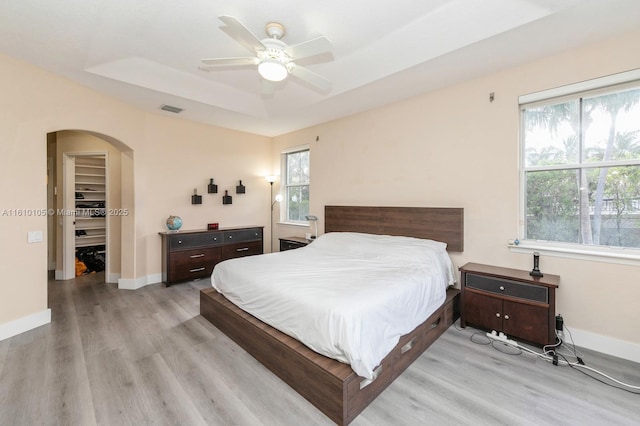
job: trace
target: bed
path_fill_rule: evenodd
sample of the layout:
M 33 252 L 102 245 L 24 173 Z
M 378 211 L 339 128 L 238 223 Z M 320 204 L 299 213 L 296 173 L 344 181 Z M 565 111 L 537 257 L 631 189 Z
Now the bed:
M 451 325 L 458 315 L 459 290 L 451 289 L 444 291 L 436 306 L 429 308 L 430 316 L 418 326 L 410 325 L 407 333 L 402 335 L 396 345 L 383 349 L 383 356 L 388 352 L 381 362 L 375 358 L 369 365 L 355 363 L 350 367 L 348 356 L 340 362 L 340 355 L 329 354 L 332 358 L 320 354 L 322 347 L 316 352 L 307 346 L 288 334 L 296 336 L 295 332 L 282 333 L 241 309 L 213 288 L 201 291 L 201 314 L 263 364 L 338 424 L 348 424 L 422 353 L 434 341 Z M 358 233 L 402 236 L 436 240 L 446 243 L 449 251 L 463 251 L 463 210 L 442 208 L 364 207 L 326 206 L 325 211 L 325 233 Z M 265 274 L 263 282 L 273 282 L 268 267 L 269 254 L 253 261 Z M 233 287 L 233 279 L 242 287 L 243 276 L 233 276 L 227 290 Z M 289 253 L 289 260 L 302 259 L 302 248 L 300 254 Z M 311 245 L 318 243 L 318 251 L 325 242 L 323 237 Z M 372 288 L 381 284 L 371 278 Z M 237 295 L 230 293 L 228 297 L 233 300 Z M 386 241 L 383 236 L 372 240 Z M 280 290 L 274 284 L 276 296 Z M 376 342 L 376 346 L 387 344 Z M 247 300 L 255 299 L 252 294 Z M 267 323 L 271 318 L 263 318 Z

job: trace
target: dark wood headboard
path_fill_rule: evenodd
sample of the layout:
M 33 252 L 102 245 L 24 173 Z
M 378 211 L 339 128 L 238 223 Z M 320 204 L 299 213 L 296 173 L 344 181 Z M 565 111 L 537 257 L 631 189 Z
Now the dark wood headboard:
M 357 232 L 386 235 L 405 236 L 435 240 L 447 243 L 447 251 L 463 252 L 464 247 L 464 208 L 395 207 L 351 206 L 325 206 L 325 232 Z

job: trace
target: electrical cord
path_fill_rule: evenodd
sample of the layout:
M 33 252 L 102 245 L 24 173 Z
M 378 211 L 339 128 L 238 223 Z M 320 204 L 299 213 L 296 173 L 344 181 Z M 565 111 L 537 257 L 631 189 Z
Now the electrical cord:
M 491 339 L 488 338 L 484 332 L 478 331 L 472 334 L 469 338 L 469 340 L 473 343 L 483 345 L 487 345 L 491 344 Z M 463 331 L 463 329 L 457 325 L 457 321 L 456 320 L 453 324 L 456 330 L 461 331 Z M 483 337 L 484 341 L 479 341 L 477 340 L 477 336 L 479 336 Z
M 497 351 L 507 355 L 521 355 L 523 352 L 521 348 L 517 347 L 505 342 L 499 342 L 495 340 L 491 340 L 491 346 Z M 510 352 L 503 349 L 508 347 L 516 349 L 517 349 L 517 352 Z M 502 347 L 502 349 L 498 348 Z
M 548 351 L 544 348 L 551 347 L 558 347 L 563 343 L 561 339 L 558 338 L 559 342 L 554 345 L 548 345 L 544 347 L 542 353 L 532 350 L 515 342 L 504 342 L 504 344 L 516 347 L 522 351 L 530 353 L 546 361 L 552 362 L 555 365 L 568 366 L 604 384 L 635 394 L 640 394 L 640 392 L 634 392 L 636 391 L 640 391 L 640 387 L 623 382 L 612 377 L 603 372 L 588 366 L 584 362 L 582 357 L 578 356 L 571 336 L 573 351 L 577 360 L 574 362 L 569 361 L 565 355 L 556 351 Z M 581 369 L 587 370 L 597 374 L 621 386 L 615 386 L 583 371 Z
M 569 337 L 571 341 L 571 349 L 575 357 L 577 358 L 583 355 L 578 353 L 580 352 L 578 351 L 577 351 L 572 335 L 571 330 L 565 325 L 564 324 L 564 329 L 566 329 L 569 334 Z
M 486 333 L 478 331 L 479 332 L 474 332 L 469 338 L 472 343 L 483 345 L 487 345 L 491 344 L 492 340 L 487 337 Z M 476 336 L 480 336 L 483 337 L 484 341 L 478 341 L 476 337 Z M 476 338 L 476 340 L 473 339 Z
M 582 356 L 576 348 L 570 329 L 564 325 L 564 328 L 568 331 L 571 342 L 571 351 L 573 355 L 567 355 L 557 350 L 565 343 L 556 330 L 556 344 L 543 346 L 542 352 L 537 352 L 514 341 L 507 342 L 499 341 L 489 338 L 486 333 L 479 331 L 475 332 L 469 337 L 470 341 L 476 344 L 486 345 L 490 345 L 497 351 L 507 355 L 520 355 L 524 352 L 528 353 L 559 366 L 568 366 L 583 374 L 597 381 L 609 386 L 634 394 L 640 395 L 640 387 L 623 382 L 612 377 L 603 372 L 588 366 L 583 361 Z M 619 386 L 614 385 L 584 371 L 582 369 L 592 372 L 606 378 Z M 512 347 L 519 350 L 518 352 L 509 352 L 498 348 Z M 480 335 L 484 336 L 487 341 L 481 342 L 473 339 Z M 568 356 L 577 358 L 575 362 L 569 361 Z M 463 329 L 455 327 L 460 331 Z
M 572 335 L 571 331 L 565 324 L 563 329 L 566 329 L 569 335 L 571 342 L 571 349 L 573 356 L 577 358 L 577 363 L 570 363 L 563 354 L 557 351 L 558 355 L 562 356 L 572 368 L 602 383 L 636 394 L 637 393 L 628 389 L 640 390 L 640 386 L 631 385 L 620 381 L 600 371 L 586 365 L 585 364 L 582 358 L 582 354 L 577 351 Z M 617 384 L 623 387 L 614 386 L 582 371 L 582 368 L 600 375 Z
M 580 363 L 580 362 L 573 363 L 568 361 L 562 354 L 559 354 L 564 360 L 568 366 L 585 375 L 599 382 L 608 386 L 628 392 L 633 394 L 640 395 L 640 392 L 635 391 L 636 389 L 640 391 L 640 387 L 628 384 L 620 381 L 604 373 Z M 581 370 L 581 368 L 591 371 L 602 376 L 619 385 L 619 387 L 611 383 L 605 381 L 597 377 L 587 373 Z

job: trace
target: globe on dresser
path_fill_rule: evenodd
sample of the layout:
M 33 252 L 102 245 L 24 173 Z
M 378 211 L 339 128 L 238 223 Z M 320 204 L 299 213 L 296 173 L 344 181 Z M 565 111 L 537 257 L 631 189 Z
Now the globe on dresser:
M 183 223 L 181 217 L 172 215 L 167 218 L 166 223 L 167 228 L 171 231 L 178 231 L 181 227 Z

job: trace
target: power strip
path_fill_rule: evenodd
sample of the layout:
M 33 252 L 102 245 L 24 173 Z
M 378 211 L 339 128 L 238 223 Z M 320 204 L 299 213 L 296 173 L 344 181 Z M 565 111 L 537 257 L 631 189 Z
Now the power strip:
M 492 332 L 487 332 L 486 334 L 488 338 L 507 344 L 517 347 L 519 345 L 518 344 L 515 340 L 509 339 L 507 335 L 502 332 L 499 332 L 499 333 L 494 330 L 490 331 Z

